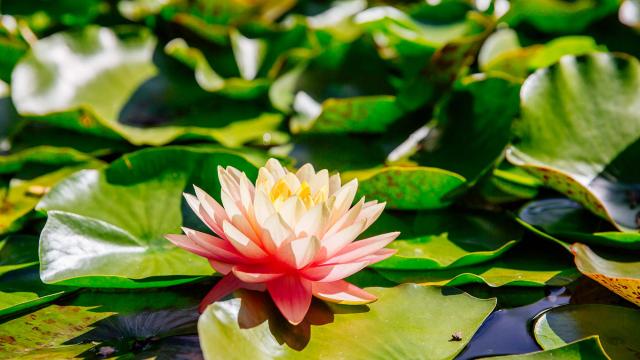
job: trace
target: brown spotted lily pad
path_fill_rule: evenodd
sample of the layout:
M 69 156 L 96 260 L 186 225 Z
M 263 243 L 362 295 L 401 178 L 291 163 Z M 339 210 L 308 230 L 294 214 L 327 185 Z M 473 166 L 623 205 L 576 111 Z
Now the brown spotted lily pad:
M 633 303 L 640 306 L 640 261 L 634 261 L 630 262 L 615 261 L 606 259 L 593 252 L 588 246 L 577 243 L 570 248 L 575 255 L 575 262 L 578 269 L 585 275 L 593 279 L 620 296 Z

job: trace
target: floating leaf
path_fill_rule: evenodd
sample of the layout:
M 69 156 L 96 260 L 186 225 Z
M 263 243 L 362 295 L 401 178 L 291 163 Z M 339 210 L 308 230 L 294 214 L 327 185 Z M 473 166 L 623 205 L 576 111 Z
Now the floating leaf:
M 596 336 L 572 342 L 554 349 L 524 354 L 501 356 L 491 357 L 482 359 L 511 360 L 545 360 L 549 359 L 560 360 L 610 360 L 609 356 L 604 351 L 598 337 Z
M 199 138 L 214 139 L 228 146 L 237 146 L 262 136 L 279 125 L 282 119 L 279 114 L 263 112 L 258 104 L 230 103 L 202 90 L 191 76 L 187 77 L 166 59 L 154 59 L 158 64 L 151 62 L 156 40 L 149 32 L 139 28 L 121 27 L 114 30 L 92 26 L 77 31 L 57 33 L 39 41 L 14 69 L 13 76 L 15 83 L 12 93 L 12 98 L 20 114 L 52 124 L 82 132 L 115 138 L 123 137 L 133 144 L 161 145 L 180 138 Z M 51 52 L 65 53 L 63 57 L 50 57 Z M 85 49 L 81 52 L 75 52 L 71 49 Z M 64 92 L 59 91 L 60 86 L 68 90 Z
M 463 185 L 466 181 L 462 176 L 442 169 L 425 167 L 405 167 L 391 166 L 393 167 L 376 168 L 364 170 L 349 171 L 342 174 L 343 179 L 348 180 L 355 178 L 359 179 L 358 196 L 365 196 L 369 198 L 387 202 L 387 207 L 395 209 L 433 209 L 445 207 L 451 203 L 451 199 L 447 199 L 446 196 Z
M 3 191 L 0 208 L 0 233 L 4 233 L 18 229 L 27 218 L 26 215 L 32 211 L 40 200 L 49 190 L 53 186 L 70 175 L 80 170 L 90 168 L 98 168 L 104 164 L 99 161 L 96 160 L 78 165 L 64 167 L 58 170 L 30 179 L 25 179 L 13 178 L 10 182 L 7 188 Z
M 196 277 L 213 273 L 206 260 L 176 247 L 164 238 L 164 234 L 180 232 L 180 225 L 187 224 L 202 228 L 190 213 L 182 199 L 182 191 L 191 191 L 191 184 L 196 184 L 215 196 L 221 192 L 216 173 L 216 166 L 234 166 L 253 178 L 257 175 L 257 168 L 241 155 L 225 150 L 206 148 L 166 147 L 159 149 L 143 150 L 123 157 L 104 169 L 82 171 L 67 179 L 51 190 L 39 205 L 39 209 L 47 211 L 48 219 L 41 235 L 41 275 L 44 282 L 91 287 L 141 287 L 164 286 L 192 280 Z
M 348 51 L 338 64 L 327 63 L 318 58 L 302 62 L 276 80 L 270 90 L 270 98 L 275 107 L 284 112 L 294 111 L 290 126 L 292 133 L 308 132 L 315 133 L 382 133 L 404 113 L 398 105 L 391 86 L 385 77 L 371 77 L 370 74 L 384 72 L 384 64 L 377 57 L 370 45 L 361 40 L 349 45 Z M 369 58 L 368 62 L 362 63 L 361 58 Z
M 492 287 L 508 286 L 527 286 L 531 287 L 548 286 L 565 286 L 581 275 L 564 256 L 542 246 L 528 246 L 526 247 L 516 247 L 502 257 L 492 261 L 472 266 L 440 270 L 403 270 L 376 269 L 380 274 L 386 278 L 397 283 L 418 283 L 422 285 L 457 286 L 476 283 L 486 284 Z
M 502 19 L 513 25 L 518 24 L 522 22 L 530 24 L 539 30 L 548 33 L 563 33 L 578 32 L 585 29 L 591 23 L 603 17 L 616 11 L 618 4 L 618 0 L 579 0 L 570 2 L 559 0 L 516 0 L 510 2 L 510 7 L 508 12 Z
M 43 284 L 39 276 L 39 270 L 37 265 L 32 265 L 28 267 L 14 265 L 15 270 L 6 272 L 0 275 L 0 317 L 5 316 L 34 307 L 51 302 L 75 290 L 74 288 L 47 285 Z M 37 240 L 36 238 L 35 249 L 33 249 L 37 257 Z
M 35 237 L 19 235 L 12 235 L 0 241 L 0 276 L 10 271 L 28 267 L 38 263 L 38 255 L 37 251 L 38 245 L 38 239 Z
M 98 313 L 90 311 L 90 308 L 84 307 L 52 305 L 27 315 L 6 322 L 0 325 L 0 358 L 13 358 L 17 357 L 30 359 L 47 358 L 54 356 L 58 358 L 73 358 L 88 349 L 95 345 L 87 344 L 65 345 L 65 343 L 91 330 L 93 324 L 113 314 L 109 313 Z
M 637 335 L 640 330 L 640 311 L 633 309 L 617 306 L 593 304 L 585 305 L 568 305 L 554 308 L 544 313 L 536 319 L 533 330 L 537 342 L 544 350 L 557 348 L 580 339 L 592 336 L 598 336 L 605 351 L 613 359 L 637 359 L 637 355 L 640 351 L 640 345 L 637 341 Z
M 545 184 L 579 202 L 596 214 L 611 221 L 621 230 L 630 231 L 638 227 L 634 200 L 640 190 L 640 175 L 634 165 L 637 161 L 640 133 L 640 122 L 636 114 L 640 106 L 640 65 L 636 59 L 628 56 L 599 53 L 577 57 L 565 57 L 558 63 L 546 69 L 539 70 L 527 79 L 521 90 L 522 108 L 522 119 L 515 124 L 516 141 L 508 155 L 509 160 L 539 177 Z
M 462 79 L 457 83 L 449 96 L 439 103 L 435 116 L 435 124 L 428 123 L 428 133 L 421 142 L 418 152 L 410 158 L 421 165 L 445 169 L 459 174 L 473 182 L 497 161 L 501 156 L 510 139 L 512 120 L 518 112 L 519 99 L 518 94 L 520 85 L 502 77 L 487 77 L 480 75 Z
M 583 274 L 591 278 L 627 300 L 635 304 L 640 306 L 640 261 L 618 261 L 610 260 L 600 257 L 587 246 L 579 243 L 575 243 L 570 250 L 574 253 L 576 266 Z
M 374 268 L 397 270 L 425 269 L 440 269 L 467 266 L 488 261 L 501 255 L 515 244 L 522 234 L 517 224 L 507 217 L 484 213 L 463 213 L 445 210 L 436 212 L 422 212 L 408 215 L 400 213 L 385 213 L 372 226 L 370 231 L 373 233 L 382 229 L 394 229 L 401 232 L 400 237 L 387 246 L 388 248 L 397 249 L 397 253 L 390 258 L 374 265 Z
M 272 303 L 264 302 L 267 298 L 261 294 L 245 294 L 240 298 L 211 304 L 200 318 L 198 328 L 205 359 L 232 358 L 276 359 L 337 358 L 353 359 L 402 357 L 411 358 L 453 359 L 463 348 L 495 306 L 495 299 L 481 300 L 460 292 L 430 287 L 404 285 L 393 288 L 368 288 L 367 290 L 379 297 L 377 302 L 361 307 L 339 305 L 331 307 L 316 301 L 306 321 L 296 327 L 284 324 Z M 461 341 L 450 341 L 452 334 L 461 333 Z M 432 309 L 432 311 L 408 311 L 408 309 Z M 367 339 L 366 344 L 361 341 Z

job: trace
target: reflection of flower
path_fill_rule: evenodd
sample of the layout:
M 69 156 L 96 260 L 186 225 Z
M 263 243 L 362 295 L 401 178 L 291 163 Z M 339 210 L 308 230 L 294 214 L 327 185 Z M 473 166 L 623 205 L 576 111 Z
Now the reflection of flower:
M 196 196 L 185 194 L 187 202 L 200 218 L 218 237 L 184 228 L 185 235 L 167 235 L 167 239 L 186 250 L 207 258 L 215 270 L 225 275 L 206 296 L 200 307 L 201 312 L 208 305 L 238 288 L 268 290 L 276 305 L 290 323 L 297 324 L 302 321 L 310 306 L 312 295 L 327 301 L 349 304 L 362 304 L 376 300 L 374 296 L 342 279 L 355 273 L 367 266 L 391 256 L 395 251 L 383 248 L 400 233 L 389 233 L 354 242 L 357 237 L 379 217 L 385 204 L 362 199 L 351 208 L 357 188 L 356 179 L 342 186 L 339 175 L 330 176 L 327 170 L 316 171 L 307 163 L 294 174 L 283 168 L 277 160 L 271 158 L 259 172 L 255 187 L 248 179 L 245 174 L 232 167 L 218 169 L 221 191 L 222 206 L 202 190 L 195 187 Z

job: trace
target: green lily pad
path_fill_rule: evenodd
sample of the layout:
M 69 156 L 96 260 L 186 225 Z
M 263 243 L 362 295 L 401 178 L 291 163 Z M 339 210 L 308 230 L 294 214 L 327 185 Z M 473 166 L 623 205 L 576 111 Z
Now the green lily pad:
M 427 135 L 419 144 L 419 150 L 410 158 L 420 165 L 445 169 L 461 175 L 472 182 L 493 166 L 502 155 L 510 139 L 512 121 L 519 111 L 519 94 L 520 85 L 506 78 L 477 75 L 465 78 L 457 82 L 449 96 L 439 103 L 435 116 L 435 124 L 429 122 Z
M 446 207 L 453 200 L 446 197 L 453 191 L 465 185 L 465 178 L 457 174 L 443 169 L 424 167 L 405 167 L 393 166 L 389 167 L 349 171 L 341 174 L 345 181 L 355 178 L 359 179 L 358 196 L 364 196 L 368 199 L 374 199 L 387 202 L 387 207 L 394 209 L 434 209 Z
M 65 167 L 43 175 L 28 179 L 13 178 L 10 182 L 7 188 L 0 190 L 3 194 L 0 209 L 0 234 L 19 229 L 28 218 L 26 215 L 33 210 L 42 197 L 51 187 L 72 174 L 80 170 L 90 168 L 97 168 L 103 165 L 102 161 L 94 160 L 93 161 Z
M 279 125 L 282 119 L 280 114 L 263 112 L 265 107 L 256 103 L 228 102 L 201 89 L 186 69 L 157 54 L 153 59 L 156 40 L 149 31 L 136 27 L 121 27 L 114 30 L 92 26 L 80 30 L 57 33 L 39 41 L 14 69 L 13 78 L 16 85 L 12 90 L 12 98 L 18 111 L 22 115 L 62 127 L 106 137 L 123 138 L 136 145 L 162 145 L 177 139 L 190 138 L 212 139 L 228 146 L 239 146 L 246 142 L 259 138 Z M 62 57 L 52 57 L 48 55 L 55 52 L 67 53 Z M 82 49 L 82 52 L 74 52 L 70 49 Z M 59 91 L 60 86 L 68 90 L 64 92 Z
M 601 257 L 584 244 L 576 243 L 571 247 L 571 251 L 574 253 L 576 266 L 583 274 L 591 278 L 625 299 L 635 304 L 640 306 L 640 263 L 636 258 L 615 260 Z
M 0 317 L 53 301 L 73 289 L 45 285 L 39 280 L 38 263 L 38 237 L 19 235 L 11 235 L 0 242 Z
M 560 347 L 544 351 L 522 354 L 482 358 L 486 360 L 490 359 L 509 360 L 546 360 L 550 359 L 559 360 L 610 360 L 609 356 L 604 351 L 598 337 L 596 336 L 572 342 Z
M 512 25 L 523 23 L 529 24 L 541 31 L 548 33 L 565 33 L 578 32 L 585 29 L 588 25 L 604 17 L 609 14 L 616 12 L 618 5 L 618 0 L 579 0 L 570 2 L 559 0 L 515 0 L 510 3 L 509 11 L 501 19 Z
M 38 246 L 38 240 L 36 237 L 20 235 L 12 235 L 0 241 L 0 276 L 10 271 L 28 267 L 38 263 L 38 254 L 37 250 Z
M 88 170 L 77 173 L 53 188 L 39 204 L 38 209 L 47 211 L 48 219 L 42 232 L 40 248 L 41 276 L 44 282 L 91 287 L 140 287 L 163 286 L 184 282 L 214 272 L 206 260 L 176 247 L 164 238 L 164 234 L 180 232 L 180 225 L 202 228 L 182 199 L 182 191 L 191 191 L 191 184 L 196 184 L 214 196 L 220 194 L 220 185 L 216 175 L 217 166 L 234 166 L 254 179 L 258 169 L 241 154 L 213 148 L 166 147 L 157 149 L 149 149 L 126 155 L 102 170 Z
M 545 286 L 566 286 L 581 275 L 572 265 L 566 254 L 555 252 L 550 248 L 538 245 L 519 246 L 512 249 L 503 256 L 495 260 L 471 266 L 440 270 L 400 270 L 376 269 L 382 276 L 396 283 L 417 283 L 422 285 L 455 286 L 478 283 L 494 287 L 498 287 L 507 285 L 512 286 L 538 287 Z
M 383 73 L 384 65 L 366 42 L 359 40 L 350 44 L 347 52 L 338 64 L 328 64 L 319 58 L 303 61 L 292 69 L 276 79 L 269 93 L 271 101 L 275 107 L 284 112 L 294 112 L 290 125 L 292 133 L 382 133 L 394 122 L 401 117 L 403 111 L 397 103 L 391 86 L 384 76 L 372 77 L 371 73 Z M 368 62 L 362 63 L 361 58 L 369 58 Z
M 34 307 L 49 303 L 61 297 L 74 291 L 74 288 L 49 285 L 43 284 L 39 276 L 39 270 L 37 265 L 31 265 L 27 267 L 21 266 L 14 266 L 15 270 L 7 271 L 0 275 L 0 317 L 9 315 Z M 37 255 L 37 242 L 34 251 Z
M 274 305 L 261 293 L 245 294 L 241 297 L 210 305 L 199 320 L 198 328 L 205 359 L 234 358 L 275 359 L 340 358 L 358 359 L 403 357 L 410 358 L 452 359 L 461 351 L 496 305 L 495 299 L 481 300 L 463 293 L 431 287 L 422 287 L 414 285 L 405 285 L 393 288 L 370 288 L 366 289 L 379 298 L 377 302 L 364 306 L 327 305 L 315 301 L 306 320 L 296 327 L 288 326 L 279 317 Z M 449 341 L 454 333 L 462 333 L 462 341 Z M 409 309 L 433 309 L 430 311 L 406 311 Z
M 594 38 L 587 36 L 568 36 L 558 37 L 544 44 L 535 44 L 525 47 L 520 46 L 516 31 L 506 28 L 498 31 L 490 36 L 484 44 L 479 56 L 480 66 L 483 72 L 502 72 L 518 78 L 525 78 L 535 70 L 550 66 L 559 61 L 564 55 L 573 55 L 577 56 L 599 51 L 606 51 L 606 47 L 597 44 Z
M 380 217 L 368 231 L 374 233 L 388 229 L 394 229 L 401 232 L 401 236 L 386 247 L 398 250 L 394 256 L 372 266 L 380 269 L 403 270 L 413 270 L 440 269 L 467 266 L 488 261 L 501 255 L 513 246 L 522 235 L 522 231 L 517 224 L 508 217 L 485 213 L 464 213 L 449 211 L 436 211 L 432 212 L 421 212 L 414 214 L 393 213 L 387 212 Z
M 92 343 L 84 344 L 66 345 L 65 343 L 91 330 L 93 324 L 112 315 L 106 312 L 102 313 L 92 312 L 89 307 L 52 305 L 29 314 L 6 322 L 0 325 L 0 358 L 7 359 L 19 357 L 29 359 L 61 358 L 72 358 L 94 346 Z
M 534 323 L 534 334 L 537 342 L 544 349 L 554 349 L 583 338 L 596 335 L 598 336 L 606 353 L 613 359 L 636 359 L 640 349 L 640 345 L 637 341 L 637 335 L 640 330 L 640 311 L 633 309 L 617 306 L 594 304 L 568 305 L 554 308 L 544 313 Z
M 596 216 L 574 201 L 563 198 L 557 199 L 547 199 L 535 201 L 527 204 L 520 210 L 518 215 L 521 220 L 532 226 L 538 227 L 543 231 L 556 238 L 578 241 L 596 245 L 633 249 L 640 249 L 640 234 L 629 232 L 619 232 L 607 221 Z
M 476 191 L 484 199 L 488 202 L 497 204 L 514 202 L 525 199 L 532 199 L 537 195 L 542 184 L 539 180 L 522 169 L 511 164 L 503 160 L 492 172 L 491 174 L 480 179 L 472 191 Z
M 539 70 L 527 79 L 521 90 L 522 108 L 522 118 L 514 124 L 516 139 L 508 154 L 508 159 L 537 176 L 548 186 L 579 202 L 592 212 L 610 221 L 622 231 L 631 231 L 638 228 L 637 219 L 636 198 L 640 188 L 640 175 L 634 165 L 638 160 L 640 141 L 640 122 L 636 115 L 640 105 L 640 89 L 637 85 L 640 80 L 640 65 L 637 59 L 627 56 L 602 53 L 596 53 L 579 57 L 565 57 L 558 63 L 548 68 Z

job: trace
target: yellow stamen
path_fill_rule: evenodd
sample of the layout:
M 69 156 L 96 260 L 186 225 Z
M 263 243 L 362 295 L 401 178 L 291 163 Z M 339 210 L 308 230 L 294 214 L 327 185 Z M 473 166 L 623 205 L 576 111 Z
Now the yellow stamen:
M 278 180 L 271 190 L 270 195 L 270 199 L 274 204 L 278 200 L 284 201 L 292 195 L 289 187 L 286 181 L 282 178 Z

